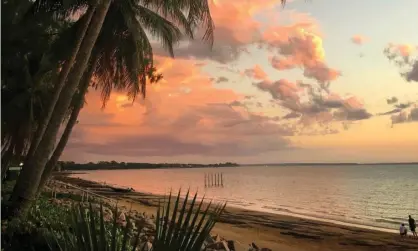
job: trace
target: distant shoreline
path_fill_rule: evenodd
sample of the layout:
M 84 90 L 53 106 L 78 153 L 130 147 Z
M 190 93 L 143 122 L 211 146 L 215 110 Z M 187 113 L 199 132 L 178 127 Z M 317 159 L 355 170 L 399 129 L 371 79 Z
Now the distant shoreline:
M 85 164 L 66 162 L 62 162 L 60 163 L 62 170 L 69 171 L 106 170 L 132 170 L 155 169 L 174 169 L 179 168 L 183 169 L 188 168 L 207 168 L 230 167 L 240 167 L 263 166 L 374 166 L 378 165 L 383 166 L 398 165 L 418 165 L 418 162 L 380 163 L 275 163 L 253 164 L 222 163 L 214 164 L 189 164 L 167 163 L 123 163 L 125 162 L 117 163 L 85 163 Z
M 111 161 L 109 162 L 105 161 L 101 161 L 96 163 L 90 162 L 84 164 L 66 161 L 68 162 L 61 161 L 59 164 L 59 170 L 72 171 L 99 170 L 127 170 L 150 169 L 187 168 L 206 168 L 229 167 L 236 167 L 240 164 L 230 162 L 209 164 L 170 163 L 144 163 L 122 162 Z
M 327 162 L 325 163 L 274 163 L 254 164 L 240 164 L 240 166 L 337 166 L 358 165 L 418 165 L 418 162 L 393 162 L 373 163 L 359 163 L 355 162 L 351 163 L 350 162 L 344 163 L 331 163 Z

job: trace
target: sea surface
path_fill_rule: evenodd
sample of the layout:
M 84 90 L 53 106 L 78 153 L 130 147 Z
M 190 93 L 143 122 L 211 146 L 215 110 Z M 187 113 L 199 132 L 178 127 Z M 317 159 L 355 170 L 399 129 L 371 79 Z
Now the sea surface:
M 197 191 L 200 196 L 220 201 L 227 201 L 228 205 L 252 210 L 317 219 L 329 222 L 375 228 L 382 230 L 398 230 L 400 223 L 407 223 L 407 218 L 410 213 L 418 221 L 418 165 L 354 165 L 352 166 L 246 166 L 222 168 L 153 169 L 141 170 L 105 170 L 89 171 L 75 176 L 80 178 L 133 188 L 137 191 L 162 195 L 168 194 L 171 189 L 175 192 L 179 189 Z M 223 186 L 217 187 L 205 187 L 205 175 L 222 173 L 223 181 Z

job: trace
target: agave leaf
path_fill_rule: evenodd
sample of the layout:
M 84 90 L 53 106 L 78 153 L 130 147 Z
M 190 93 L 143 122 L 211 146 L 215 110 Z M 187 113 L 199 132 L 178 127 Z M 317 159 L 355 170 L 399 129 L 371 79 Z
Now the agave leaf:
M 72 215 L 72 223 L 74 234 L 76 238 L 77 244 L 76 244 L 79 250 L 86 250 L 84 246 L 83 238 L 82 233 L 79 227 L 80 224 L 79 223 L 78 217 L 79 212 L 77 207 L 74 204 L 71 211 Z
M 156 244 L 160 245 L 164 245 L 164 242 L 166 238 L 167 234 L 169 214 L 170 210 L 171 198 L 172 195 L 171 190 L 168 199 L 167 207 L 166 209 L 165 216 L 163 219 L 162 223 L 163 227 L 161 236 L 160 237 L 157 241 Z
M 187 215 L 183 223 L 183 225 L 180 231 L 180 235 L 178 240 L 179 244 L 179 248 L 182 247 L 187 237 L 188 229 L 189 226 L 190 228 L 190 224 L 189 223 L 192 215 L 196 200 L 197 196 L 197 193 L 195 193 L 195 194 L 188 210 Z M 198 215 L 198 212 L 197 213 Z
M 84 212 L 85 208 L 80 204 L 79 203 L 80 218 L 80 222 L 79 226 L 82 234 L 84 238 L 85 244 L 85 250 L 87 251 L 91 251 L 92 249 L 93 244 L 92 243 L 92 239 L 90 229 L 86 219 L 85 210 Z
M 52 239 L 51 236 L 45 237 L 46 242 L 50 250 L 59 251 L 63 251 L 66 249 L 63 249 L 59 243 L 59 242 L 54 231 L 50 231 L 50 232 L 52 236 Z
M 198 235 L 206 217 L 208 215 L 210 207 L 212 203 L 212 200 L 208 205 L 205 211 L 201 217 L 201 218 L 196 228 L 194 229 L 192 229 L 192 236 L 189 240 L 189 242 L 185 249 L 186 250 L 188 250 L 195 245 L 196 240 L 198 237 Z
M 97 236 L 96 220 L 95 213 L 92 207 L 92 203 L 89 203 L 89 210 L 90 222 L 90 226 L 92 245 L 92 250 L 95 251 L 99 251 Z
M 204 226 L 200 232 L 199 232 L 195 241 L 191 249 L 196 251 L 200 250 L 203 245 L 206 238 L 210 233 L 210 232 L 215 224 L 217 218 L 219 213 L 221 213 L 222 208 L 221 204 L 218 204 L 215 209 L 214 212 L 209 213 L 208 216 L 209 216 Z
M 104 218 L 103 207 L 101 203 L 100 205 L 100 218 L 99 216 L 100 224 L 100 234 L 99 249 L 100 251 L 104 251 L 108 249 L 108 246 L 106 240 L 106 230 L 104 224 Z
M 161 202 L 159 199 L 158 203 L 158 207 L 156 217 L 157 217 L 156 220 L 156 240 L 161 234 L 161 218 L 160 220 L 161 214 L 164 215 L 164 212 L 161 213 Z
M 204 200 L 205 197 L 203 197 L 199 204 L 192 221 L 188 228 L 187 232 L 184 238 L 183 242 L 181 246 L 181 250 L 186 250 L 187 246 L 191 245 L 191 238 L 199 215 L 201 211 L 201 210 Z M 195 196 L 196 197 L 197 193 Z
M 127 222 L 125 227 L 124 228 L 123 240 L 122 241 L 121 251 L 126 251 L 127 249 L 127 243 L 129 239 L 129 231 L 131 228 L 132 227 L 130 218 L 128 216 L 126 219 Z
M 180 229 L 182 229 L 183 218 L 185 217 L 186 213 L 186 208 L 188 200 L 190 190 L 188 190 L 181 209 L 179 214 L 179 218 L 175 226 L 174 232 L 169 245 L 174 249 L 178 249 L 179 243 L 179 239 Z
M 116 204 L 115 208 L 114 213 L 113 225 L 111 235 L 111 246 L 110 250 L 112 251 L 116 251 L 116 243 L 117 227 L 118 229 L 117 223 L 117 219 L 118 209 Z
M 180 197 L 181 192 L 181 188 L 179 191 L 175 202 L 173 211 L 168 231 L 167 236 L 165 240 L 165 246 L 170 246 L 170 242 L 173 235 L 173 232 L 176 225 L 176 220 L 178 209 Z M 168 223 L 168 220 L 167 221 Z

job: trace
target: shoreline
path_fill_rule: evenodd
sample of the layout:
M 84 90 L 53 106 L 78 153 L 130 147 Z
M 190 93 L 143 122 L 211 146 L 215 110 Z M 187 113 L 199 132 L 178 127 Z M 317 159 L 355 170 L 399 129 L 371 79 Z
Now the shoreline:
M 238 210 L 245 210 L 268 214 L 293 217 L 302 219 L 334 224 L 349 227 L 353 227 L 368 230 L 378 231 L 388 233 L 398 233 L 398 226 L 390 227 L 381 226 L 370 223 L 358 221 L 343 220 L 336 218 L 329 217 L 301 212 L 291 211 L 294 209 L 280 208 L 256 207 L 255 204 L 251 203 L 247 205 L 241 205 L 238 203 L 230 202 L 226 200 L 214 200 L 220 202 L 228 202 L 228 207 L 232 207 Z M 61 173 L 61 175 L 67 175 L 74 178 L 80 178 L 76 175 L 88 173 L 86 172 L 80 172 L 78 171 L 74 172 L 68 171 L 70 172 Z M 97 183 L 104 185 L 104 184 L 116 187 L 124 187 L 119 184 L 113 184 L 100 180 L 89 180 Z M 153 193 L 140 191 L 141 194 L 147 194 L 151 195 L 164 197 L 166 194 L 158 193 Z M 180 197 L 184 198 L 185 194 L 183 193 Z M 202 196 L 198 196 L 198 199 L 202 199 Z M 86 179 L 81 177 L 80 179 Z
M 213 230 L 213 234 L 218 234 L 227 239 L 232 239 L 238 243 L 237 250 L 243 250 L 249 243 L 254 242 L 261 247 L 265 247 L 275 250 L 303 251 L 318 250 L 324 251 L 339 250 L 357 250 L 361 251 L 378 250 L 418 250 L 418 239 L 410 239 L 400 240 L 399 236 L 396 234 L 353 226 L 349 226 L 327 222 L 320 221 L 315 219 L 305 219 L 301 217 L 256 211 L 231 206 L 227 206 L 225 212 Z M 162 196 L 142 192 L 120 193 L 104 189 L 104 185 L 96 182 L 68 176 L 68 175 L 57 175 L 55 179 L 91 190 L 96 193 L 117 200 L 119 205 L 149 214 L 155 214 L 158 203 Z
M 324 223 L 328 223 L 342 226 L 351 227 L 367 230 L 377 231 L 385 233 L 389 233 L 396 234 L 398 233 L 397 229 L 392 229 L 386 228 L 370 225 L 354 223 L 343 221 L 326 218 L 317 217 L 308 215 L 301 214 L 290 212 L 284 212 L 286 211 L 279 212 L 272 210 L 273 211 L 267 210 L 257 210 L 255 209 L 237 205 L 228 205 L 228 207 L 231 207 L 240 210 L 245 210 L 252 211 L 260 213 L 276 215 L 281 216 L 285 216 L 303 219 L 308 220 L 316 221 Z M 159 195 L 157 196 L 161 196 L 163 195 Z

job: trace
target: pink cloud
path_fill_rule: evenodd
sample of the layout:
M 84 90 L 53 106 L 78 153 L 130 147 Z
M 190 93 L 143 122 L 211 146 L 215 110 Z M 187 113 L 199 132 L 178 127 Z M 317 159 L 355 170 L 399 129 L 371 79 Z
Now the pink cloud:
M 403 57 L 407 57 L 411 56 L 412 53 L 416 51 L 416 47 L 410 44 L 397 44 L 389 43 L 388 47 L 386 48 L 389 50 L 393 53 L 397 54 Z
M 408 82 L 418 82 L 418 58 L 413 56 L 417 50 L 418 46 L 414 46 L 409 44 L 395 44 L 391 43 L 384 49 L 384 53 L 390 61 L 393 61 L 401 70 L 401 76 L 405 78 Z
M 326 83 L 336 79 L 342 74 L 338 71 L 327 66 L 325 62 L 325 52 L 322 43 L 322 38 L 314 32 L 308 31 L 314 27 L 314 24 L 304 23 L 297 23 L 289 26 L 280 26 L 268 28 L 263 34 L 263 40 L 267 45 L 273 56 L 270 57 L 270 62 L 272 67 L 278 70 L 285 70 L 297 68 L 302 68 L 305 77 L 313 79 L 321 83 Z
M 262 80 L 267 79 L 267 75 L 264 71 L 260 66 L 261 65 L 255 65 L 254 67 L 250 69 L 246 69 L 244 72 L 244 74 L 257 80 Z
M 368 39 L 365 37 L 361 35 L 357 35 L 359 34 L 355 35 L 352 37 L 351 38 L 351 42 L 355 44 L 360 45 L 365 44 L 363 43 L 367 42 Z
M 299 93 L 300 89 L 296 84 L 285 79 L 281 79 L 279 80 L 274 82 L 268 81 L 263 81 L 256 84 L 257 87 L 261 90 L 266 91 L 270 93 L 274 99 L 286 100 L 287 99 L 298 100 L 299 98 L 298 91 Z
M 201 72 L 199 67 L 191 60 L 176 60 L 168 58 L 157 58 L 157 67 L 165 77 L 161 83 L 149 86 L 146 100 L 139 100 L 133 103 L 122 93 L 112 94 L 105 110 L 101 110 L 99 93 L 92 91 L 88 94 L 88 105 L 83 109 L 79 119 L 79 123 L 75 129 L 75 136 L 71 140 L 65 154 L 67 159 L 90 159 L 94 157 L 100 159 L 105 155 L 113 155 L 115 159 L 128 157 L 189 155 L 226 156 L 255 155 L 262 153 L 291 147 L 291 143 L 284 136 L 292 135 L 292 131 L 286 127 L 279 124 L 272 118 L 247 111 L 244 107 L 228 105 L 236 101 L 245 100 L 245 97 L 229 89 L 218 89 L 213 86 L 213 82 L 209 76 Z
M 248 1 L 232 0 L 209 0 L 209 5 L 211 10 L 211 14 L 215 24 L 215 40 L 213 48 L 211 50 L 208 45 L 204 44 L 198 39 L 185 41 L 180 47 L 175 50 L 176 57 L 203 59 L 210 59 L 218 62 L 225 63 L 236 60 L 241 53 L 248 53 L 246 46 L 256 42 L 261 38 L 261 29 L 262 23 L 254 18 L 255 15 L 281 3 L 275 0 L 252 0 Z M 157 46 L 156 53 L 160 55 L 168 55 Z M 196 38 L 203 36 L 204 30 L 197 32 Z

